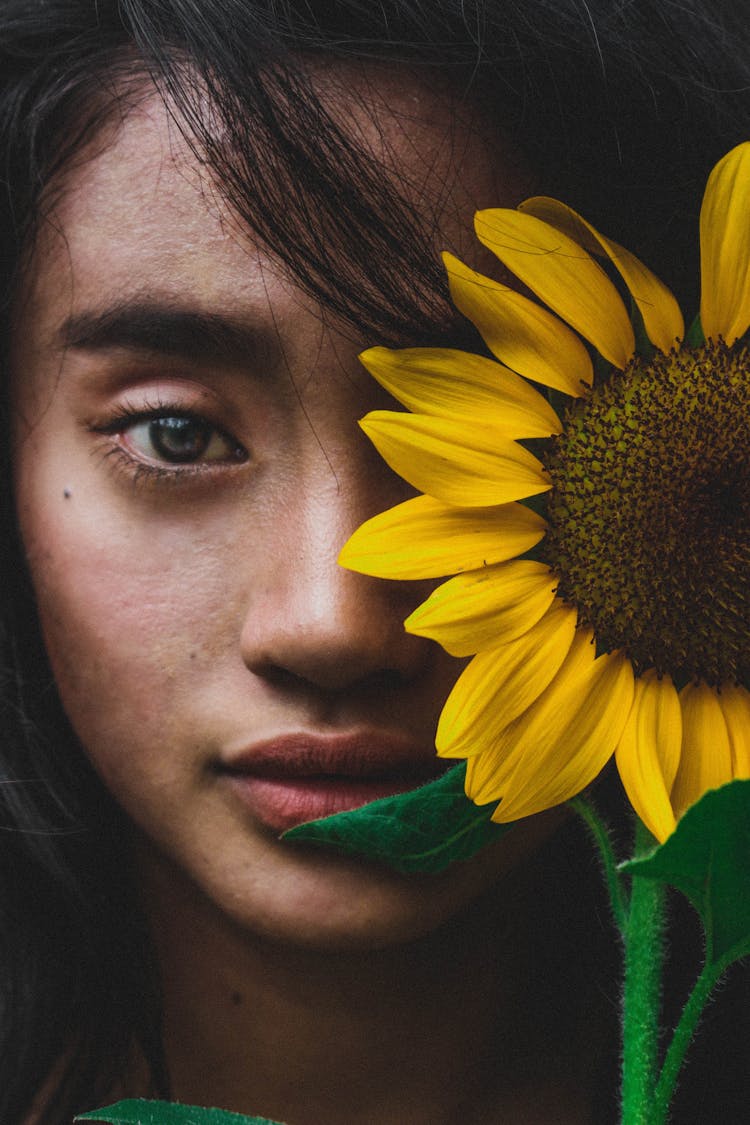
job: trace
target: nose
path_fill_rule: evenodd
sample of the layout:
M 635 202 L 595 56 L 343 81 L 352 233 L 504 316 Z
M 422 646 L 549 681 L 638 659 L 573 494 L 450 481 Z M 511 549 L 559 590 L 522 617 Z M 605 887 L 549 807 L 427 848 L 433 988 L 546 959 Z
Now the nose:
M 371 495 L 364 499 L 361 488 L 348 487 L 341 477 L 330 479 L 323 483 L 309 478 L 292 490 L 283 506 L 283 517 L 275 520 L 271 548 L 261 578 L 249 599 L 241 637 L 242 657 L 247 667 L 257 675 L 278 681 L 303 681 L 324 693 L 337 693 L 362 684 L 406 683 L 419 676 L 435 657 L 436 649 L 433 643 L 404 632 L 403 620 L 428 592 L 422 583 L 389 581 L 356 574 L 339 566 L 336 558 L 348 535 L 374 510 Z

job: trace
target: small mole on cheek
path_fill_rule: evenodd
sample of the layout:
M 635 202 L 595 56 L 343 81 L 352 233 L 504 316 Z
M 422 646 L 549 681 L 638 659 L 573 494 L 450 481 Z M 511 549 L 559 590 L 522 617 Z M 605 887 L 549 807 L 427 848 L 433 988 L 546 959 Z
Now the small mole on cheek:
M 240 1006 L 243 1002 L 243 997 L 241 993 L 234 991 L 231 996 L 231 1002 L 233 1006 Z
M 63 497 L 66 499 L 70 499 L 72 494 L 70 489 L 66 488 L 63 491 Z

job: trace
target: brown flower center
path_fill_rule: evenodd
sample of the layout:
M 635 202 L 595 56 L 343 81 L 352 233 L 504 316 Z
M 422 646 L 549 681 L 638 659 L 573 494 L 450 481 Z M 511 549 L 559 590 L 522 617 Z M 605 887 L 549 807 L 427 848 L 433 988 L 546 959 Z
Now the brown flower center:
M 701 679 L 714 686 L 730 681 L 750 686 L 750 348 L 710 342 L 694 350 L 656 354 L 648 361 L 638 358 L 570 406 L 562 435 L 551 439 L 546 465 L 554 484 L 546 505 L 550 529 L 543 545 L 545 558 L 560 577 L 558 595 L 578 608 L 579 622 L 593 627 L 599 651 L 625 650 L 639 673 L 652 666 L 680 682 Z

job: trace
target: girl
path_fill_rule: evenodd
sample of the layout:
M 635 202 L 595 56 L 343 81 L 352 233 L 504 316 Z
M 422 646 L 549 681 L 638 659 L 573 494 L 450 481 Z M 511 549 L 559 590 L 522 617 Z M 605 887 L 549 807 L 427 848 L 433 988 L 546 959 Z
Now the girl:
M 611 1118 L 615 1043 L 609 975 L 614 940 L 597 913 L 596 873 L 578 834 L 556 811 L 525 820 L 497 845 L 439 877 L 409 877 L 279 840 L 288 826 L 411 787 L 435 774 L 434 725 L 461 664 L 401 628 L 424 588 L 363 578 L 336 567 L 338 549 L 360 522 L 408 495 L 357 430 L 356 419 L 386 400 L 355 360 L 366 343 L 479 345 L 448 303 L 438 252 L 448 248 L 485 271 L 470 234 L 474 209 L 515 204 L 538 189 L 564 197 L 677 284 L 693 277 L 694 214 L 707 168 L 747 127 L 745 95 L 729 93 L 748 84 L 740 44 L 720 57 L 732 29 L 696 6 L 656 35 L 639 6 L 596 14 L 559 2 L 529 21 L 527 4 L 390 3 L 365 12 L 359 4 L 164 3 L 56 0 L 4 4 L 2 126 L 7 461 L 2 780 L 2 1121 L 56 1123 L 118 1096 L 168 1097 L 306 1125 L 315 1123 L 602 1122 Z

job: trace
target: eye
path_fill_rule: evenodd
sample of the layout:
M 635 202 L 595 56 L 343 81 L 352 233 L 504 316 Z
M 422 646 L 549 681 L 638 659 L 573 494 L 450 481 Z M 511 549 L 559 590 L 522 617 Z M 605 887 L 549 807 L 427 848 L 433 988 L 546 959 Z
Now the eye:
M 189 464 L 201 461 L 231 461 L 244 460 L 247 454 L 231 437 L 219 430 L 206 419 L 186 414 L 163 414 L 138 420 L 120 430 L 126 445 L 141 457 L 173 464 Z

